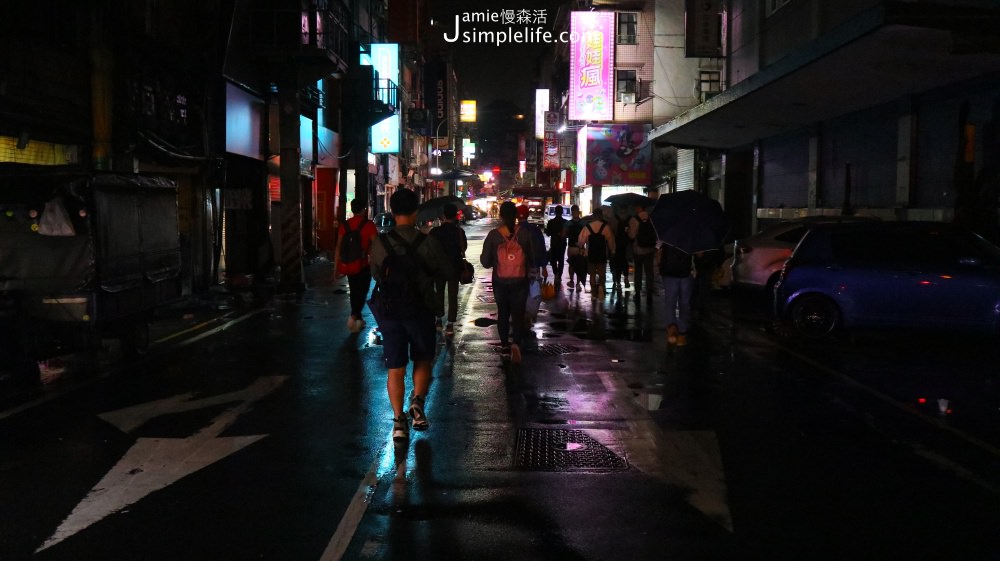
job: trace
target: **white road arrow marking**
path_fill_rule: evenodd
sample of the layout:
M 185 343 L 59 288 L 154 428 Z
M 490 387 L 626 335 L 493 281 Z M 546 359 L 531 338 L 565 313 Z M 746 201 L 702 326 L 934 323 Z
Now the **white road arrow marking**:
M 58 543 L 108 516 L 137 502 L 145 497 L 266 437 L 262 435 L 227 437 L 218 436 L 254 403 L 279 387 L 288 377 L 263 377 L 243 390 L 196 400 L 190 399 L 193 394 L 184 394 L 103 414 L 99 417 L 127 432 L 137 429 L 149 420 L 164 414 L 194 410 L 226 403 L 239 402 L 215 418 L 209 425 L 190 437 L 182 439 L 156 438 L 140 438 L 75 508 L 54 533 L 37 551 L 41 551 Z

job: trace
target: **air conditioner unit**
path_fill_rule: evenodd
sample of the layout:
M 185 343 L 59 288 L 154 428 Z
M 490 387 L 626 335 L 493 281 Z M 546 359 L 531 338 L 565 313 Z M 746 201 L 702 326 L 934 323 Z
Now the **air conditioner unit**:
M 628 104 L 636 104 L 636 93 L 632 92 L 633 93 L 620 93 L 620 102 Z

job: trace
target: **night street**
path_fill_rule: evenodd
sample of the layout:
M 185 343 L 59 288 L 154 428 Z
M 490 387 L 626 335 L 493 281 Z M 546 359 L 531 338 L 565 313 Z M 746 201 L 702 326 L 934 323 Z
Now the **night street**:
M 587 293 L 545 302 L 537 323 L 538 349 L 527 353 L 520 368 L 505 366 L 499 357 L 487 271 L 463 291 L 459 332 L 438 354 L 427 411 L 432 428 L 394 449 L 379 341 L 370 329 L 353 336 L 344 328 L 347 300 L 344 287 L 330 284 L 328 262 L 309 266 L 309 287 L 300 299 L 283 297 L 230 316 L 230 323 L 186 326 L 187 334 L 158 343 L 146 360 L 125 365 L 105 364 L 105 376 L 71 378 L 0 413 L 1 558 L 6 560 L 159 559 L 552 559 L 994 559 L 1000 551 L 996 356 L 990 345 L 927 338 L 915 343 L 882 336 L 805 346 L 769 335 L 762 317 L 730 314 L 730 296 L 718 291 L 687 346 L 668 352 L 657 297 L 652 310 L 612 296 L 596 307 Z M 477 257 L 489 220 L 467 226 L 471 257 Z M 949 398 L 948 413 L 938 413 L 938 398 Z

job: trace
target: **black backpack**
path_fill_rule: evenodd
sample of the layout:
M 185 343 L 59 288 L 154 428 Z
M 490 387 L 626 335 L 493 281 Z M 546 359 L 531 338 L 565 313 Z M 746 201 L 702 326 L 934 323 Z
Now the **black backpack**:
M 657 242 L 657 236 L 651 221 L 648 219 L 644 220 L 640 220 L 636 237 L 636 243 L 639 248 L 654 248 Z
M 592 263 L 602 263 L 607 261 L 608 257 L 607 241 L 602 232 L 608 224 L 602 221 L 600 228 L 595 233 L 588 222 L 586 229 L 590 232 L 587 244 L 587 253 L 588 261 Z
M 349 263 L 362 259 L 364 255 L 361 232 L 363 228 L 368 221 L 367 218 L 362 218 L 356 230 L 350 229 L 349 222 L 345 224 L 345 234 L 341 251 L 341 263 Z
M 378 322 L 384 319 L 399 320 L 414 319 L 427 309 L 425 296 L 419 288 L 424 285 L 417 280 L 425 274 L 421 263 L 417 255 L 417 249 L 426 238 L 425 234 L 419 233 L 412 243 L 406 241 L 401 235 L 394 231 L 379 236 L 387 254 L 381 264 L 379 278 L 369 303 L 370 307 Z M 390 243 L 389 238 L 395 241 Z
M 680 278 L 686 277 L 691 275 L 693 265 L 691 255 L 669 245 L 664 245 L 662 251 L 660 262 L 660 270 L 661 276 Z

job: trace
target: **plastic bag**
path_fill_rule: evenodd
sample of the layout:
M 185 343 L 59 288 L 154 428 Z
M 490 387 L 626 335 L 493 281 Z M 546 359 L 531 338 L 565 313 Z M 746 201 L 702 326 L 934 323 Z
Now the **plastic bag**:
M 40 218 L 38 233 L 42 235 L 51 236 L 76 236 L 75 230 L 72 224 L 69 216 L 62 203 L 61 199 L 56 198 L 46 202 L 43 212 Z
M 529 286 L 528 297 L 526 301 L 526 314 L 533 319 L 537 314 L 542 300 L 541 291 L 541 282 L 536 278 L 530 279 Z

